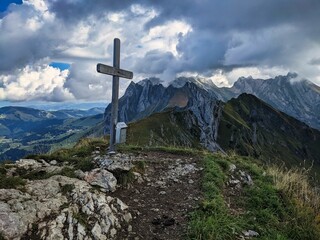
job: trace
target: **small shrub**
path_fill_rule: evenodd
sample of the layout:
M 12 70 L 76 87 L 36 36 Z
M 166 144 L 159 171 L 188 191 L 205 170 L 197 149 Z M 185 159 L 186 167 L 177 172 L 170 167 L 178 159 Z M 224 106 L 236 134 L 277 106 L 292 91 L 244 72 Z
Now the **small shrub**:
M 129 172 L 125 171 L 119 171 L 113 172 L 113 173 L 117 180 L 117 183 L 123 186 L 127 186 L 135 180 L 134 175 L 132 170 L 128 171 Z
M 285 195 L 291 198 L 296 199 L 302 207 L 310 207 L 314 209 L 318 213 L 320 213 L 320 195 L 316 188 L 311 186 L 309 182 L 309 177 L 308 170 L 304 169 L 298 169 L 298 168 L 287 170 L 283 168 L 274 166 L 268 168 L 268 173 L 273 177 L 273 181 L 277 189 L 285 193 Z
M 61 192 L 63 195 L 67 195 L 75 188 L 74 184 L 65 184 L 67 185 L 63 185 L 61 188 Z
M 135 163 L 134 170 L 134 171 L 142 174 L 146 171 L 145 170 L 146 165 L 145 161 L 138 161 Z
M 288 217 L 290 224 L 285 226 L 285 229 L 290 239 L 308 239 L 313 240 L 320 239 L 320 226 L 319 222 L 320 206 L 320 194 L 314 186 L 313 188 L 309 181 L 308 170 L 304 169 L 293 169 L 287 170 L 282 167 L 273 166 L 268 168 L 268 172 L 273 178 L 273 183 L 275 187 L 280 193 L 286 203 L 288 212 L 290 213 Z

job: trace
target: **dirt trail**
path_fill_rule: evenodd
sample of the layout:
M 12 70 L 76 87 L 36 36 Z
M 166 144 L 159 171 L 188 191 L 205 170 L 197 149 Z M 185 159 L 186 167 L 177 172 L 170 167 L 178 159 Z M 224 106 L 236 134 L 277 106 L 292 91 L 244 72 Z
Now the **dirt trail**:
M 152 152 L 137 155 L 133 161 L 143 161 L 147 164 L 143 176 L 143 182 L 137 183 L 136 181 L 130 189 L 118 189 L 112 196 L 118 197 L 128 205 L 133 216 L 132 224 L 132 228 L 129 235 L 119 236 L 119 239 L 136 239 L 153 240 L 186 239 L 188 215 L 198 204 L 201 199 L 200 182 L 201 168 L 198 157 L 183 156 L 164 153 L 159 153 Z

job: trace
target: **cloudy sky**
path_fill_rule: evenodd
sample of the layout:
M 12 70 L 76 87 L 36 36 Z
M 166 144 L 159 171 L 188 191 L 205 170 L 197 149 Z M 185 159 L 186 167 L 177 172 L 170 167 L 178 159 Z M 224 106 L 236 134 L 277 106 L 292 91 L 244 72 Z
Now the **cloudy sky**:
M 177 76 L 195 76 L 209 78 L 219 86 L 230 86 L 241 76 L 252 76 L 258 78 L 267 78 L 296 71 L 301 79 L 308 79 L 320 86 L 320 0 L 184 0 L 163 0 L 159 1 L 143 0 L 138 1 L 130 0 L 117 1 L 113 0 L 0 0 L 0 101 L 86 101 L 111 100 L 111 77 L 96 73 L 96 64 L 100 62 L 112 65 L 113 38 L 121 38 L 121 67 L 134 72 L 134 82 L 153 75 L 167 82 L 172 80 Z M 123 79 L 121 83 L 121 94 L 129 82 Z

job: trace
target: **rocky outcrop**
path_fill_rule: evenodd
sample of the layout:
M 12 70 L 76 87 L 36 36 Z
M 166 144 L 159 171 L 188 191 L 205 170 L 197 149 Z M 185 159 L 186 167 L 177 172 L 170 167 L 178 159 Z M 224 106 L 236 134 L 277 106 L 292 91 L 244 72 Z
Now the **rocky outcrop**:
M 126 91 L 124 95 L 120 98 L 119 103 L 119 114 L 118 121 L 129 122 L 135 120 L 141 119 L 148 116 L 153 113 L 162 111 L 167 105 L 171 97 L 171 96 L 166 93 L 167 91 L 163 85 L 154 83 L 153 79 L 144 81 L 142 84 L 138 84 L 131 82 Z M 105 132 L 109 132 L 111 111 L 111 104 L 109 104 L 105 111 L 104 117 L 105 125 Z
M 0 231 L 6 239 L 114 239 L 120 231 L 123 234 L 132 228 L 130 224 L 132 217 L 127 205 L 118 198 L 109 196 L 104 192 L 116 190 L 117 179 L 109 171 L 102 169 L 95 169 L 85 173 L 78 171 L 84 180 L 59 175 L 55 175 L 47 179 L 28 181 L 24 186 L 17 189 L 0 189 Z M 51 165 L 42 160 L 39 161 L 31 159 L 18 161 L 16 164 L 10 164 L 10 169 L 14 168 L 19 169 L 23 168 L 33 172 L 44 168 L 44 163 L 50 169 Z M 92 186 L 98 186 L 102 188 L 98 189 Z
M 190 97 L 188 104 L 185 109 L 187 109 L 192 113 L 188 119 L 192 122 L 197 124 L 200 130 L 200 143 L 206 148 L 212 151 L 222 150 L 217 142 L 218 132 L 219 125 L 223 104 L 212 96 L 209 92 L 198 88 L 195 84 L 186 83 L 185 87 L 188 88 Z
M 193 82 L 188 80 L 180 79 L 184 84 L 173 84 L 165 87 L 153 79 L 148 79 L 138 83 L 131 83 L 127 89 L 124 95 L 119 101 L 119 121 L 123 121 L 128 122 L 138 120 L 146 117 L 152 114 L 164 111 L 170 109 L 174 109 L 178 111 L 188 111 L 191 113 L 189 117 L 185 118 L 187 123 L 190 127 L 195 125 L 200 131 L 200 143 L 206 148 L 212 151 L 220 150 L 220 148 L 216 141 L 218 133 L 219 119 L 221 114 L 222 104 L 218 99 L 223 98 L 210 88 L 216 86 L 213 84 Z M 108 133 L 109 128 L 111 105 L 109 105 L 105 112 L 105 129 Z

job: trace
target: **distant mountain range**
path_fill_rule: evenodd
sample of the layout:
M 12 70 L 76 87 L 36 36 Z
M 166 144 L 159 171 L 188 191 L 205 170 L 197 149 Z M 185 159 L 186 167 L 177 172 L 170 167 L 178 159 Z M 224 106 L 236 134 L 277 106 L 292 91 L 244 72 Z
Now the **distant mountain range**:
M 104 101 L 94 102 L 84 102 L 80 101 L 74 102 L 75 101 L 69 102 L 52 102 L 34 101 L 16 102 L 4 101 L 0 101 L 0 108 L 10 106 L 22 107 L 31 108 L 48 111 L 57 111 L 66 109 L 69 110 L 88 110 L 94 108 L 105 108 L 108 103 Z
M 217 87 L 211 80 L 200 78 L 188 78 L 180 77 L 169 84 L 169 88 L 182 88 L 187 83 L 192 83 L 205 90 L 215 99 L 225 102 L 244 93 L 252 94 L 279 110 L 284 112 L 293 117 L 308 124 L 310 126 L 320 130 L 320 87 L 307 80 L 298 80 L 298 75 L 294 73 L 289 73 L 285 76 L 278 76 L 272 79 L 266 79 L 266 80 L 241 77 L 234 84 L 231 88 L 224 87 L 222 88 Z M 161 84 L 161 80 L 154 78 L 141 81 L 137 84 L 147 88 L 151 84 L 156 86 Z M 160 87 L 158 87 L 159 91 L 163 91 Z M 143 95 L 140 99 L 144 99 Z
M 95 108 L 87 110 L 71 110 L 49 111 L 39 110 L 31 108 L 19 107 L 4 107 L 0 109 L 0 160 L 14 160 L 24 156 L 27 154 L 38 153 L 44 153 L 57 148 L 71 146 L 82 137 L 86 135 L 89 130 L 93 126 L 102 121 L 103 117 L 103 108 Z

